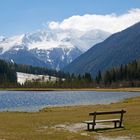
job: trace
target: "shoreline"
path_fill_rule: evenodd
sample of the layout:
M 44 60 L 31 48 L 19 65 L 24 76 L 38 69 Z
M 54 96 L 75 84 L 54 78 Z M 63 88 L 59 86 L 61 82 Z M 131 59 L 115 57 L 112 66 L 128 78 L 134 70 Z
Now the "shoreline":
M 125 103 L 136 99 L 139 98 L 140 100 L 140 96 L 134 96 L 136 97 L 131 97 L 125 98 L 119 101 L 109 103 L 105 104 L 107 103 L 101 104 L 85 104 L 81 105 L 83 104 L 79 105 L 74 105 L 60 106 L 51 106 L 45 107 L 41 109 L 38 111 L 36 111 L 36 113 L 39 112 L 45 112 L 51 109 L 58 109 L 71 108 L 71 109 L 74 108 L 91 107 L 95 108 L 93 107 L 107 106 L 111 106 L 112 105 Z M 28 112 L 26 113 L 30 113 L 32 112 Z
M 140 88 L 138 87 L 139 88 L 134 88 L 131 87 L 127 88 L 0 88 L 0 91 L 39 91 L 37 92 L 42 91 L 51 91 L 49 92 L 54 91 L 90 91 L 105 92 L 140 92 Z
M 130 139 L 132 135 L 135 140 L 139 140 L 140 136 L 140 114 L 139 109 L 140 101 L 140 97 L 131 97 L 133 98 L 125 99 L 122 101 L 105 105 L 97 104 L 99 105 L 90 105 L 76 106 L 70 107 L 72 106 L 60 107 L 53 107 L 45 108 L 39 112 L 0 112 L 0 125 L 1 123 L 0 132 L 0 139 L 12 139 L 17 140 L 32 139 L 37 140 L 35 139 L 47 140 L 45 139 L 54 140 L 59 140 L 66 139 L 70 137 L 73 139 L 81 140 L 82 139 L 86 140 L 95 139 L 99 135 L 98 131 L 96 132 L 90 132 L 86 131 L 86 125 L 81 123 L 83 122 L 83 121 L 91 119 L 89 116 L 89 112 L 98 111 L 106 111 L 119 110 L 123 109 L 127 111 L 125 115 L 124 116 L 124 121 L 125 129 L 121 128 L 117 129 L 113 129 L 99 130 L 101 136 L 104 138 L 109 138 L 106 140 L 117 140 L 116 137 L 121 138 L 125 137 L 129 139 L 130 136 Z M 108 116 L 101 116 L 101 119 L 106 119 L 104 118 Z M 110 117 L 114 117 L 112 114 Z M 83 137 L 83 134 L 87 134 L 85 135 Z M 7 126 L 9 126 L 8 128 L 7 130 Z

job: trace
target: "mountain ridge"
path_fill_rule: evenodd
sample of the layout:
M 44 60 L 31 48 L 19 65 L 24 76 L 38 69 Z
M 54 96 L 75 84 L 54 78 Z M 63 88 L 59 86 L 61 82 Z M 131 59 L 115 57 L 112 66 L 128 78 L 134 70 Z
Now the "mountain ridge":
M 11 59 L 16 63 L 20 63 L 19 59 L 20 61 L 21 59 L 21 64 L 31 64 L 29 65 L 40 66 L 46 66 L 55 69 L 61 69 L 71 62 L 76 58 L 81 55 L 84 51 L 92 46 L 92 44 L 103 41 L 106 38 L 111 34 L 100 30 L 93 30 L 89 32 L 84 32 L 76 30 L 67 30 L 61 31 L 57 30 L 51 31 L 45 30 L 41 30 L 43 31 L 39 31 L 32 33 L 23 34 L 18 36 L 14 36 L 9 38 L 1 38 L 0 43 L 0 58 L 10 61 Z M 27 61 L 24 62 L 24 57 L 20 58 L 20 55 L 21 49 L 24 53 L 25 51 L 25 55 L 28 59 L 28 57 L 32 59 L 32 62 L 30 61 L 27 63 Z M 40 63 L 39 65 L 37 64 Z
M 86 72 L 88 72 L 95 76 L 99 70 L 102 71 L 108 70 L 107 69 L 115 66 L 119 66 L 119 65 L 128 63 L 133 60 L 138 59 L 140 58 L 140 45 L 139 47 L 140 41 L 140 22 L 138 22 L 138 23 L 120 32 L 114 34 L 109 37 L 104 41 L 98 44 L 97 44 L 90 49 L 79 57 L 77 58 L 70 64 L 66 67 L 63 70 L 71 73 L 82 74 Z

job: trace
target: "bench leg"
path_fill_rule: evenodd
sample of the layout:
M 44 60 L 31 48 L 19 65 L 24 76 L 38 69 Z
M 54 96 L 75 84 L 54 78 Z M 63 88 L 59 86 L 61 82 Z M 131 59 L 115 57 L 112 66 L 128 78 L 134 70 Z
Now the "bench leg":
M 114 124 L 114 128 L 117 128 L 117 122 L 115 120 Z
M 95 128 L 95 124 L 92 124 L 92 129 L 94 132 Z
M 87 130 L 90 130 L 90 124 L 87 124 Z
M 122 125 L 122 122 L 120 122 L 119 126 L 121 129 Z
M 87 124 L 87 128 L 88 132 L 90 129 L 90 125 L 92 125 L 92 129 L 94 132 L 95 128 L 95 125 L 93 124 Z

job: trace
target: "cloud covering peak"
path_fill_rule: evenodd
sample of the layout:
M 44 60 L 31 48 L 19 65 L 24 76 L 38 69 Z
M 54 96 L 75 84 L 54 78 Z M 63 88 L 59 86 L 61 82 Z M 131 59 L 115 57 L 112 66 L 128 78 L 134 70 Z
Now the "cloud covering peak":
M 140 21 L 140 9 L 136 8 L 138 9 L 132 9 L 128 11 L 128 12 L 121 15 L 116 15 L 115 13 L 104 15 L 90 14 L 86 14 L 82 16 L 76 15 L 73 16 L 63 20 L 62 22 L 57 22 L 53 21 L 48 23 L 49 28 L 53 30 L 56 29 L 65 30 L 70 29 L 74 29 L 84 31 L 86 32 L 91 30 L 98 29 L 106 31 L 112 33 L 114 33 L 122 30 Z

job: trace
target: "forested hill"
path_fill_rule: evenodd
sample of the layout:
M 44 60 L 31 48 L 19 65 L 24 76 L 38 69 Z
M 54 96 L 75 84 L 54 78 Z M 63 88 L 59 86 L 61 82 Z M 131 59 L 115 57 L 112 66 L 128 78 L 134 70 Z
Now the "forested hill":
M 16 72 L 20 72 L 32 74 L 45 75 L 54 76 L 62 78 L 66 76 L 66 74 L 60 71 L 52 70 L 45 67 L 35 67 L 28 65 L 24 65 L 18 64 L 7 62 L 3 60 L 0 60 L 0 85 L 7 84 L 7 85 L 11 83 L 16 83 L 17 79 Z
M 14 70 L 15 69 L 16 72 L 20 72 L 32 74 L 43 75 L 55 76 L 56 77 L 63 78 L 67 75 L 65 73 L 61 71 L 57 71 L 52 69 L 49 69 L 45 67 L 35 67 L 30 65 L 18 64 L 11 64 L 10 62 L 11 68 L 12 66 Z
M 2 60 L 0 60 L 0 85 L 14 83 L 16 83 L 17 79 L 16 72 L 13 66 L 12 68 L 11 65 L 8 65 L 10 64 Z

